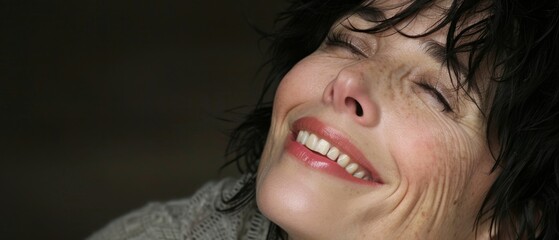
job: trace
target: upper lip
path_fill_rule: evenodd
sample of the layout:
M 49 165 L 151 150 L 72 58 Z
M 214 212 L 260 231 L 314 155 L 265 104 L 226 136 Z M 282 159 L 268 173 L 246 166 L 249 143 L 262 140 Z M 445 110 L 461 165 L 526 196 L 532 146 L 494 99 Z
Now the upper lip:
M 345 134 L 338 130 L 334 128 L 328 126 L 324 123 L 314 117 L 304 117 L 295 121 L 292 126 L 292 131 L 296 134 L 301 130 L 309 131 L 324 139 L 346 154 L 355 162 L 360 165 L 364 168 L 369 171 L 375 181 L 376 182 L 383 183 L 378 173 L 367 159 L 359 149 L 354 145 L 350 141 Z

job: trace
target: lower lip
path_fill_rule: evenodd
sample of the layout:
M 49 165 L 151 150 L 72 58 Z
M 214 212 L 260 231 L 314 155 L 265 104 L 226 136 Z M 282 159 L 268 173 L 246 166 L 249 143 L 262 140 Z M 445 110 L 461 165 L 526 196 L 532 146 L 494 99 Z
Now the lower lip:
M 342 179 L 352 182 L 365 185 L 379 185 L 377 183 L 356 178 L 351 175 L 343 168 L 335 162 L 324 156 L 315 153 L 296 141 L 295 140 L 294 133 L 288 136 L 285 146 L 287 152 L 303 163 L 309 167 Z

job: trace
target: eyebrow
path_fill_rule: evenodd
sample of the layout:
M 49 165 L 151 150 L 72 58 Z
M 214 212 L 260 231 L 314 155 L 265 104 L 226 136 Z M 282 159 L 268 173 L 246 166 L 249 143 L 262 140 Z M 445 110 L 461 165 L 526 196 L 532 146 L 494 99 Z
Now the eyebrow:
M 434 60 L 438 63 L 442 65 L 448 64 L 448 55 L 445 46 L 438 42 L 433 40 L 427 40 L 424 44 L 424 48 L 427 54 Z M 459 78 L 463 77 L 467 75 L 467 67 L 463 64 L 459 62 L 458 61 L 457 68 L 459 69 L 452 69 L 457 71 L 459 75 Z

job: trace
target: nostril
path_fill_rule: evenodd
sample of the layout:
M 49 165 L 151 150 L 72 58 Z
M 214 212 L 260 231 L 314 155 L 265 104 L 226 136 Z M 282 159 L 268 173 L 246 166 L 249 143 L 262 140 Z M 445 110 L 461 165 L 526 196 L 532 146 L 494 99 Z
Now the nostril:
M 357 116 L 362 117 L 363 115 L 363 110 L 361 106 L 358 101 L 355 101 L 356 107 L 356 114 Z
M 348 97 L 348 98 L 345 99 L 345 102 L 346 106 L 352 110 L 354 110 L 356 115 L 360 117 L 364 116 L 363 115 L 363 109 L 361 105 L 356 99 Z

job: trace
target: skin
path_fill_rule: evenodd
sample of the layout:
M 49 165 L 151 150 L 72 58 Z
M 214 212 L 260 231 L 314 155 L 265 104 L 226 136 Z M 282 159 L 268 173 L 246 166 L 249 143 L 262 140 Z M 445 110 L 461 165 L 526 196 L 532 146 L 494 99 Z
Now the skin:
M 357 53 L 348 47 L 324 43 L 319 49 L 296 64 L 281 81 L 275 96 L 271 127 L 257 175 L 257 204 L 262 213 L 286 231 L 290 239 L 475 239 L 488 239 L 488 223 L 483 223 L 474 231 L 475 217 L 488 190 L 498 173 L 489 172 L 494 163 L 485 140 L 485 120 L 475 103 L 465 97 L 463 92 L 455 93 L 446 68 L 425 51 L 427 41 L 445 42 L 446 29 L 423 38 L 412 39 L 393 32 L 377 34 L 356 33 L 344 28 L 350 23 L 358 28 L 365 28 L 373 25 L 357 16 L 351 16 L 334 26 L 332 31 L 346 34 L 361 52 Z M 362 153 L 382 178 L 382 184 L 371 186 L 348 181 L 307 166 L 286 151 L 284 145 L 294 121 L 303 117 L 313 117 L 344 134 Z M 422 33 L 432 25 L 438 13 L 433 10 L 400 27 L 408 33 Z M 445 107 L 432 91 L 418 86 L 421 80 L 439 88 L 452 107 L 452 111 L 442 111 Z M 356 101 L 364 109 L 361 117 L 356 112 Z

